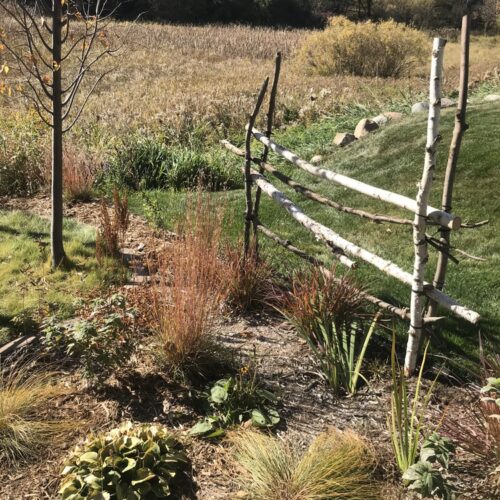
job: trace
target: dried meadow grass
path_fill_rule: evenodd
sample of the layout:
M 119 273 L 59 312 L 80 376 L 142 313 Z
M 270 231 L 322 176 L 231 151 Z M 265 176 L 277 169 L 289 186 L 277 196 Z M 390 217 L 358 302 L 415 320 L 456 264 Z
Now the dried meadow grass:
M 372 474 L 375 467 L 375 460 L 373 451 L 366 441 L 352 431 L 341 431 L 332 429 L 316 437 L 305 453 L 301 454 L 289 441 L 285 441 L 253 431 L 246 431 L 232 436 L 233 454 L 240 475 L 239 479 L 246 498 L 257 500 L 326 500 L 332 499 L 367 500 L 380 498 L 380 489 Z
M 50 443 L 52 439 L 75 428 L 75 421 L 67 421 L 60 419 L 51 420 L 44 417 L 48 404 L 60 397 L 70 393 L 71 389 L 58 383 L 59 374 L 53 371 L 43 371 L 42 369 L 32 368 L 31 363 L 22 360 L 14 363 L 10 367 L 1 366 L 2 372 L 0 379 L 0 459 L 11 465 L 30 459 Z

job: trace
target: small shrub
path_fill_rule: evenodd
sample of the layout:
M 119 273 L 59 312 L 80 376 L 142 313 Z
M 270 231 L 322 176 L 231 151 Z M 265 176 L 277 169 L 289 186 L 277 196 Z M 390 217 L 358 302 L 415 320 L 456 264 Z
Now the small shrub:
M 58 319 L 54 317 L 46 319 L 43 326 L 43 343 L 48 351 L 62 352 L 67 355 L 80 361 L 83 367 L 85 377 L 102 382 L 117 368 L 121 367 L 127 363 L 133 350 L 133 328 L 135 317 L 134 311 L 127 308 L 124 297 L 118 295 L 114 295 L 105 301 L 99 300 L 94 301 L 89 319 L 75 322 L 60 323 Z
M 128 199 L 126 195 L 120 195 L 117 189 L 113 190 L 113 209 L 111 217 L 106 203 L 103 199 L 101 205 L 101 214 L 100 227 L 96 236 L 96 259 L 101 262 L 104 256 L 118 258 L 120 254 L 120 247 L 124 242 L 129 223 Z
M 107 170 L 103 174 L 102 183 L 135 190 L 168 189 L 196 189 L 200 184 L 206 189 L 212 191 L 237 188 L 242 186 L 241 176 L 234 170 L 227 168 L 225 158 L 220 152 L 204 152 L 197 149 L 189 149 L 174 145 L 170 146 L 160 137 L 152 137 L 139 135 L 131 138 L 119 148 L 111 159 Z
M 215 345 L 211 330 L 226 295 L 225 284 L 219 279 L 222 274 L 219 256 L 222 228 L 222 214 L 220 209 L 216 207 L 212 199 L 199 191 L 195 200 L 191 199 L 188 203 L 184 218 L 178 226 L 179 239 L 170 243 L 159 258 L 158 265 L 159 270 L 158 281 L 152 288 L 152 308 L 156 323 L 157 360 L 164 369 L 186 375 L 203 375 L 211 366 L 220 351 L 220 346 Z
M 255 365 L 251 364 L 240 369 L 238 374 L 218 381 L 210 387 L 209 391 L 203 394 L 209 415 L 191 429 L 190 434 L 196 436 L 203 436 L 211 438 L 224 434 L 224 429 L 231 426 L 248 423 L 256 427 L 272 427 L 278 424 L 280 420 L 276 407 L 277 401 L 275 395 L 264 388 L 257 380 L 257 371 Z
M 442 420 L 441 432 L 452 439 L 460 447 L 470 453 L 484 460 L 494 463 L 500 461 L 500 410 L 497 404 L 492 401 L 485 401 L 484 398 L 479 398 L 477 394 L 470 392 L 471 402 L 466 405 L 461 405 L 462 411 L 458 414 L 449 411 L 449 408 L 445 410 Z
M 372 475 L 375 464 L 375 459 L 372 450 L 363 439 L 351 431 L 340 431 L 333 429 L 317 437 L 303 455 L 289 442 L 284 441 L 252 431 L 236 434 L 232 439 L 234 447 L 234 457 L 240 472 L 239 481 L 246 497 L 255 500 L 315 500 L 320 498 L 326 500 L 341 498 L 348 500 L 367 500 L 380 498 L 378 486 Z
M 334 391 L 338 392 L 342 390 L 352 394 L 356 392 L 359 379 L 362 378 L 361 369 L 368 344 L 374 332 L 378 316 L 366 333 L 359 318 L 361 293 L 346 277 L 337 280 L 333 274 L 327 277 L 315 270 L 312 274 L 300 274 L 294 279 L 292 292 L 285 296 L 280 307 L 283 314 L 295 327 L 308 344 L 315 360 L 325 378 Z
M 423 61 L 428 54 L 428 46 L 427 37 L 422 33 L 405 25 L 390 21 L 375 23 L 371 21 L 360 23 L 353 22 L 344 17 L 331 17 L 324 31 L 311 35 L 304 43 L 300 50 L 297 61 L 311 73 L 327 76 L 342 74 L 370 77 L 400 77 L 408 74 L 414 65 Z
M 229 245 L 224 249 L 223 256 L 226 273 L 224 278 L 227 282 L 228 291 L 227 302 L 231 309 L 237 312 L 246 312 L 258 305 L 263 305 L 270 297 L 271 281 L 273 276 L 273 272 L 271 268 L 264 260 L 256 259 L 254 254 L 250 253 L 247 258 L 244 258 L 243 251 L 240 245 L 233 246 Z
M 411 465 L 403 474 L 403 479 L 409 490 L 419 493 L 422 498 L 441 498 L 445 500 L 455 500 L 455 491 L 447 482 L 443 475 L 448 469 L 451 454 L 455 451 L 455 447 L 448 438 L 441 436 L 434 432 L 424 440 L 420 450 L 418 462 Z
M 48 444 L 54 439 L 75 426 L 75 421 L 70 422 L 59 419 L 49 419 L 46 414 L 47 407 L 56 399 L 70 393 L 71 389 L 57 383 L 60 374 L 53 372 L 34 369 L 26 362 L 17 362 L 9 367 L 1 366 L 0 385 L 0 459 L 12 463 L 29 459 L 47 448 Z
M 83 446 L 76 449 L 62 471 L 63 478 L 60 490 L 61 499 L 70 500 L 90 498 L 131 499 L 142 499 L 171 498 L 180 474 L 187 470 L 188 460 L 179 443 L 167 429 L 156 425 L 134 427 L 131 423 L 127 423 L 118 428 L 98 437 L 90 437 Z

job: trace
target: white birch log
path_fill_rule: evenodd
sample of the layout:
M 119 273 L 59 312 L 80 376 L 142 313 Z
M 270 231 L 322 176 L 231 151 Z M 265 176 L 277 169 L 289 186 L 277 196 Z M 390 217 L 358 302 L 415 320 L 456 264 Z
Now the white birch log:
M 254 127 L 253 134 L 257 140 L 258 140 L 273 151 L 286 159 L 295 165 L 313 175 L 327 180 L 343 186 L 376 199 L 387 202 L 414 213 L 418 211 L 416 200 L 379 188 L 375 187 L 341 174 L 315 166 L 301 159 L 295 154 L 267 137 Z M 433 222 L 451 229 L 459 229 L 461 225 L 461 218 L 429 206 L 427 209 L 427 217 Z
M 393 277 L 406 284 L 411 286 L 413 282 L 413 275 L 400 268 L 395 264 L 376 255 L 346 240 L 330 229 L 307 216 L 303 211 L 270 183 L 260 174 L 256 171 L 252 169 L 250 174 L 254 183 L 265 193 L 281 206 L 296 220 L 306 228 L 322 239 L 329 242 L 342 250 L 347 254 L 351 255 L 371 264 L 386 274 Z M 479 314 L 461 305 L 443 293 L 434 289 L 430 283 L 424 282 L 424 293 L 457 316 L 462 318 L 472 323 L 477 323 L 480 318 Z
M 424 324 L 423 320 L 424 306 L 424 287 L 425 271 L 428 260 L 428 248 L 426 236 L 426 218 L 428 206 L 436 164 L 436 155 L 439 138 L 439 132 L 441 105 L 442 70 L 443 66 L 444 50 L 446 39 L 434 38 L 433 45 L 430 80 L 429 99 L 430 106 L 428 119 L 426 148 L 424 168 L 416 199 L 417 209 L 414 220 L 413 239 L 415 252 L 410 309 L 410 324 L 405 361 L 405 375 L 411 375 L 415 369 L 422 332 Z

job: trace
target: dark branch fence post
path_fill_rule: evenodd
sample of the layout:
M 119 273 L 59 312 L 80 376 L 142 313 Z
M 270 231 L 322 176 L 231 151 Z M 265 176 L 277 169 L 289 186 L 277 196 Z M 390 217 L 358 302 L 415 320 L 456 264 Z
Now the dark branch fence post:
M 269 78 L 266 78 L 260 92 L 254 109 L 250 117 L 246 133 L 245 148 L 245 188 L 246 202 L 245 223 L 244 246 L 244 257 L 247 258 L 250 250 L 250 239 L 252 223 L 254 219 L 252 193 L 252 182 L 251 173 L 252 155 L 251 151 L 252 131 L 265 96 L 269 82 Z
M 267 122 L 266 135 L 270 138 L 273 131 L 273 125 L 275 113 L 277 91 L 278 91 L 282 57 L 281 52 L 278 52 L 276 56 L 274 77 L 271 91 L 268 111 L 267 116 Z M 255 259 L 259 258 L 258 228 L 257 228 L 262 191 L 260 187 L 257 187 L 255 201 L 253 222 L 254 224 L 255 252 Z M 264 170 L 263 164 L 267 162 L 269 151 L 269 147 L 265 145 L 261 158 L 262 163 L 259 169 L 260 173 L 263 174 Z
M 442 210 L 448 213 L 452 212 L 452 204 L 454 184 L 459 156 L 463 137 L 468 128 L 466 121 L 467 100 L 468 96 L 469 66 L 470 33 L 471 21 L 470 8 L 466 6 L 466 10 L 462 19 L 461 44 L 460 83 L 459 97 L 452 140 L 450 146 L 448 160 L 445 175 L 442 199 Z M 448 228 L 440 227 L 440 241 L 444 250 L 439 253 L 438 260 L 433 282 L 434 287 L 440 291 L 444 288 L 446 272 L 449 260 L 449 252 L 450 248 L 451 232 Z M 437 304 L 431 301 L 428 308 L 427 316 L 431 317 L 436 315 L 437 311 Z

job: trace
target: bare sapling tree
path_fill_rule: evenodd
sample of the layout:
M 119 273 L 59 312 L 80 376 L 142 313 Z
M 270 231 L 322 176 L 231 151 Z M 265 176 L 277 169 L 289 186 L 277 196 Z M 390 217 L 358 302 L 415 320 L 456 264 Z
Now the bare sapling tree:
M 107 8 L 107 0 L 37 0 L 33 2 L 22 0 L 15 2 L 0 0 L 0 13 L 8 19 L 9 30 L 0 31 L 0 44 L 5 50 L 12 68 L 11 76 L 16 79 L 15 92 L 34 109 L 43 123 L 52 129 L 52 154 L 51 189 L 52 199 L 51 242 L 52 268 L 58 268 L 66 259 L 63 242 L 63 136 L 74 127 L 99 83 L 112 69 L 95 74 L 96 67 L 106 57 L 115 53 L 119 47 L 112 48 L 109 40 L 108 29 L 114 11 Z M 79 96 L 85 79 L 91 80 L 84 95 Z

